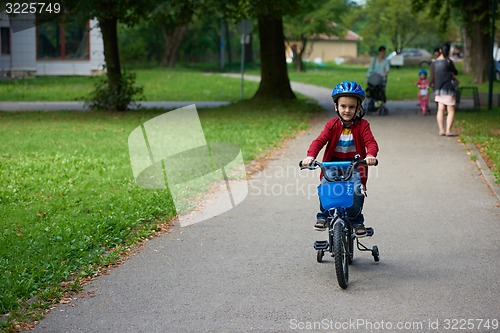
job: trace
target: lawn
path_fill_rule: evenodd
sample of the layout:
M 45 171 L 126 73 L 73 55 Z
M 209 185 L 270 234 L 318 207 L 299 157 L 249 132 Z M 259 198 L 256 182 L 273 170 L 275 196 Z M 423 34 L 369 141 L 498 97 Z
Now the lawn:
M 0 140 L 2 144 L 0 155 L 0 269 L 0 313 L 13 312 L 5 323 L 0 315 L 0 328 L 10 326 L 19 321 L 29 321 L 39 318 L 41 310 L 64 296 L 65 291 L 78 288 L 78 279 L 94 275 L 103 267 L 119 260 L 119 254 L 130 245 L 154 234 L 161 223 L 169 221 L 176 213 L 169 193 L 162 190 L 146 190 L 135 185 L 130 165 L 127 142 L 129 133 L 143 122 L 165 112 L 158 110 L 120 113 L 94 112 L 0 113 Z M 311 116 L 319 110 L 317 106 L 299 101 L 284 103 L 259 103 L 247 101 L 224 107 L 199 111 L 199 116 L 208 142 L 230 142 L 241 147 L 245 163 L 263 156 L 285 139 L 294 136 L 297 131 L 307 128 Z M 37 295 L 35 302 L 30 302 L 30 310 L 26 310 L 27 301 Z M 63 282 L 76 279 L 74 283 Z
M 120 260 L 119 254 L 135 243 L 154 234 L 163 222 L 168 222 L 176 213 L 168 192 L 157 190 L 146 190 L 136 186 L 131 171 L 127 143 L 128 134 L 143 122 L 165 112 L 160 110 L 119 113 L 92 112 L 0 113 L 0 184 L 0 271 L 0 313 L 12 312 L 8 318 L 0 316 L 0 328 L 11 327 L 18 321 L 32 321 L 40 317 L 41 311 L 64 296 L 65 291 L 79 288 L 79 279 L 96 274 L 104 267 Z M 241 148 L 245 162 L 261 157 L 299 130 L 306 128 L 311 116 L 319 107 L 301 101 L 258 103 L 246 100 L 224 107 L 199 111 L 200 117 L 207 140 L 213 142 L 232 142 Z M 137 82 L 143 86 L 147 101 L 240 100 L 240 85 L 238 79 L 222 77 L 214 73 L 191 70 L 137 69 Z M 91 91 L 96 78 L 74 77 L 40 77 L 26 80 L 0 81 L 0 101 L 35 101 L 80 100 Z M 456 117 L 462 140 L 474 142 L 487 157 L 499 183 L 499 152 L 500 107 L 493 111 L 459 112 Z M 331 88 L 339 82 L 348 79 L 364 82 L 366 69 L 359 66 L 313 66 L 305 73 L 290 72 L 290 79 Z M 417 68 L 392 69 L 387 91 L 390 99 L 415 99 Z M 246 81 L 245 98 L 251 97 L 257 89 L 257 83 Z M 461 76 L 461 82 L 468 85 L 469 77 Z M 487 84 L 480 86 L 480 91 L 487 91 Z M 259 74 L 255 70 L 247 74 Z
M 365 66 L 344 64 L 340 65 L 330 64 L 326 66 L 321 66 L 310 64 L 308 70 L 302 73 L 298 73 L 290 69 L 289 74 L 290 80 L 312 84 L 333 89 L 336 84 L 342 81 L 347 80 L 355 81 L 359 83 L 364 87 L 366 86 L 366 73 L 367 69 Z M 420 68 L 416 66 L 409 66 L 411 67 L 391 68 L 388 79 L 386 91 L 389 100 L 402 100 L 417 99 L 417 89 L 414 84 L 418 79 L 418 72 Z M 478 86 L 479 92 L 488 93 L 488 82 L 478 85 L 473 84 L 472 76 L 463 74 L 463 63 L 457 63 L 456 65 L 459 72 L 458 78 L 462 86 Z M 500 81 L 495 81 L 493 91 L 500 94 Z M 424 68 L 429 71 L 429 68 Z
M 240 80 L 221 76 L 211 67 L 204 70 L 184 68 L 168 69 L 160 68 L 134 69 L 137 84 L 144 87 L 144 93 L 147 101 L 236 101 L 240 99 Z M 35 78 L 14 80 L 10 81 L 0 81 L 0 101 L 63 101 L 84 100 L 92 90 L 94 84 L 100 77 L 37 77 Z M 345 80 L 354 80 L 365 86 L 366 78 L 366 66 L 341 64 L 343 65 L 329 64 L 322 66 L 308 64 L 308 71 L 300 73 L 296 72 L 289 66 L 289 77 L 291 81 L 303 82 L 333 89 L 336 84 Z M 387 95 L 389 100 L 401 100 L 416 99 L 417 89 L 414 85 L 418 78 L 418 67 L 405 67 L 403 68 L 391 68 L 387 88 Z M 246 80 L 244 84 L 244 99 L 250 98 L 257 89 L 258 83 Z M 474 86 L 470 75 L 459 74 L 458 78 L 463 86 Z M 480 92 L 488 92 L 488 82 L 477 86 Z M 249 69 L 246 74 L 260 75 L 259 69 Z M 494 92 L 500 92 L 500 81 L 495 81 L 494 86 Z M 463 73 L 463 63 L 457 63 L 458 73 Z
M 470 142 L 476 145 L 488 164 L 496 180 L 496 183 L 500 185 L 500 108 L 496 108 L 491 111 L 488 111 L 484 109 L 478 112 L 458 112 L 456 117 L 457 121 L 456 125 L 460 130 L 460 136 L 462 141 L 466 142 Z
M 147 101 L 236 101 L 240 99 L 240 80 L 219 76 L 212 73 L 180 69 L 172 70 L 157 68 L 155 69 L 138 69 L 133 71 L 136 75 L 136 84 L 144 87 L 144 94 Z M 92 90 L 96 81 L 102 79 L 98 77 L 69 77 L 40 77 L 25 79 L 19 79 L 8 81 L 4 80 L 0 81 L 0 101 L 83 101 Z M 250 98 L 258 88 L 258 83 L 246 81 L 244 85 L 244 98 Z

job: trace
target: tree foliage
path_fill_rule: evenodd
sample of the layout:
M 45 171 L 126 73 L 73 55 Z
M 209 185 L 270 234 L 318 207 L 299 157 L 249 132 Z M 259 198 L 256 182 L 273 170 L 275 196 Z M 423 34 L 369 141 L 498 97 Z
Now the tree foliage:
M 463 28 L 465 71 L 472 71 L 474 78 L 474 82 L 479 84 L 485 82 L 488 75 L 488 69 L 491 58 L 490 48 L 491 32 L 491 20 L 494 14 L 498 16 L 496 9 L 493 13 L 491 1 L 449 0 L 412 0 L 412 6 L 415 10 L 422 11 L 426 11 L 437 20 L 440 22 L 440 30 L 444 32 L 447 28 L 447 22 L 454 20 Z
M 440 44 L 442 36 L 438 30 L 438 21 L 422 11 L 414 12 L 407 2 L 398 0 L 370 0 L 362 10 L 358 12 L 358 17 L 362 16 L 364 20 L 364 25 L 360 31 L 360 34 L 363 38 L 363 42 L 370 51 L 370 53 L 376 53 L 379 45 L 384 44 L 390 50 L 399 51 L 410 46 L 417 47 L 422 47 L 426 49 L 434 48 Z
M 302 5 L 300 11 L 286 15 L 284 18 L 285 36 L 285 41 L 287 46 L 292 52 L 292 58 L 296 71 L 304 71 L 303 58 L 307 56 L 307 50 L 311 47 L 308 43 L 312 36 L 324 33 L 328 35 L 341 36 L 347 29 L 342 23 L 342 18 L 346 16 L 350 7 L 350 2 L 345 0 L 310 0 L 306 1 L 302 1 Z
M 141 18 L 146 16 L 154 7 L 156 1 L 144 0 L 89 0 L 74 2 L 76 1 L 67 0 L 62 2 L 68 7 L 73 8 L 72 15 L 78 15 L 88 19 L 97 17 L 103 38 L 105 63 L 106 69 L 109 95 L 121 96 L 130 91 L 129 87 L 123 84 L 126 82 L 130 83 L 130 80 L 124 79 L 121 67 L 118 45 L 118 35 L 117 28 L 118 22 L 124 23 L 128 25 L 135 25 Z M 114 102 L 110 108 L 120 111 L 128 110 L 128 106 L 125 102 L 129 98 L 115 98 L 110 100 Z
M 193 19 L 196 10 L 202 7 L 202 3 L 193 1 L 177 0 L 162 0 L 156 7 L 149 16 L 149 19 L 155 22 L 160 26 L 164 43 L 163 44 L 163 53 L 161 63 L 164 66 L 171 67 L 175 64 L 177 51 L 187 31 L 188 25 Z

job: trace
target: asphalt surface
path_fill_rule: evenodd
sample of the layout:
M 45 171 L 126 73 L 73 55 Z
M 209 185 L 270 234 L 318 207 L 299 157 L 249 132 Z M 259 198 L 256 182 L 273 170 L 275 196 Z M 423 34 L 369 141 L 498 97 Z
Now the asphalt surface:
M 375 263 L 371 255 L 357 252 L 350 270 L 350 286 L 344 291 L 336 283 L 333 258 L 326 256 L 324 263 L 317 263 L 313 241 L 326 239 L 326 233 L 313 230 L 318 203 L 315 188 L 318 182 L 318 172 L 298 171 L 297 164 L 332 113 L 328 112 L 314 121 L 311 128 L 273 154 L 266 168 L 249 179 L 249 196 L 232 210 L 206 221 L 182 228 L 176 224 L 168 234 L 150 240 L 145 248 L 116 269 L 88 284 L 84 292 L 70 303 L 58 306 L 37 325 L 35 332 L 383 332 L 440 332 L 464 327 L 467 332 L 491 332 L 500 319 L 500 244 L 495 236 L 499 224 L 499 201 L 458 139 L 438 136 L 435 116 L 424 117 L 417 113 L 417 101 L 389 103 L 389 116 L 367 116 L 380 147 L 379 167 L 371 168 L 364 211 L 367 225 L 374 226 L 375 235 L 362 241 L 368 246 L 377 244 L 380 250 L 381 262 Z M 293 88 L 316 98 L 323 106 L 330 106 L 329 90 L 294 84 Z

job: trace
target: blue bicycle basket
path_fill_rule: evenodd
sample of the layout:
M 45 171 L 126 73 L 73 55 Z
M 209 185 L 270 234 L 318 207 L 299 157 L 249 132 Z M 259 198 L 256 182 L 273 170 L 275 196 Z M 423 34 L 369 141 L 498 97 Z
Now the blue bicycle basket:
M 318 194 L 322 205 L 324 209 L 329 210 L 329 209 L 342 207 L 347 208 L 353 206 L 354 194 L 354 182 L 350 181 L 337 181 L 333 182 L 321 183 L 318 187 Z

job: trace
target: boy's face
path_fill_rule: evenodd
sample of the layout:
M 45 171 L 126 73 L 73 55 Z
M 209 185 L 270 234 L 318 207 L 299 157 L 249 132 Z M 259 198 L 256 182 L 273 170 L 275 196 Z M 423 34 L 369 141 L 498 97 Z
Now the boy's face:
M 348 96 L 343 96 L 338 99 L 337 104 L 336 106 L 337 110 L 344 121 L 351 121 L 354 117 L 356 114 L 358 107 L 358 102 L 359 102 L 357 98 Z

